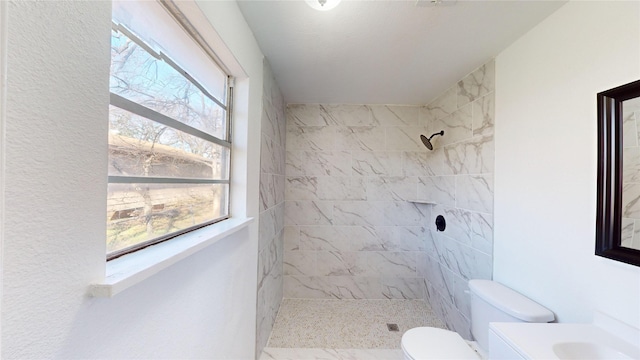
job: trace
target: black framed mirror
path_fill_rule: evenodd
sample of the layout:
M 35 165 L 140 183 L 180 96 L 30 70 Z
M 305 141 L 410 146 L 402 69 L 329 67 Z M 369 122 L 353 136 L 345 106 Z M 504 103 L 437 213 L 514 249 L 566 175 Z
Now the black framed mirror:
M 634 265 L 640 266 L 640 80 L 597 93 L 598 141 L 597 208 L 596 231 L 596 245 L 595 254 L 600 256 Z

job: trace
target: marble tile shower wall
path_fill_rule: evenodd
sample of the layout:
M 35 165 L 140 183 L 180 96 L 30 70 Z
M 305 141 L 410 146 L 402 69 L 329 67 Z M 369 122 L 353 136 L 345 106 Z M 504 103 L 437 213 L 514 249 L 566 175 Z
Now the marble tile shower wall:
M 424 277 L 425 265 L 425 238 L 431 236 L 426 226 L 430 218 L 430 206 L 406 202 L 417 198 L 419 178 L 430 171 L 426 162 L 428 155 L 418 136 L 426 131 L 427 125 L 420 116 L 420 106 L 315 105 L 289 105 L 287 109 L 287 136 L 285 198 L 285 247 L 284 276 L 285 298 L 404 299 L 422 299 L 425 295 Z
M 621 246 L 640 249 L 640 140 L 640 125 L 640 98 L 628 100 L 623 103 L 623 171 L 622 206 L 623 212 L 622 217 Z
M 285 136 L 286 125 L 284 100 L 272 74 L 269 65 L 265 59 L 264 70 L 261 127 L 261 170 L 259 190 L 260 199 L 258 272 L 256 348 L 259 357 L 267 342 L 283 297 L 283 255 L 284 233 Z
M 353 105 L 288 105 L 287 110 L 285 200 L 284 296 L 288 298 L 344 298 L 368 299 L 383 298 L 428 299 L 438 316 L 450 327 L 469 339 L 469 299 L 465 293 L 467 279 L 492 277 L 494 143 L 493 139 L 494 87 L 494 65 L 491 61 L 463 79 L 427 106 Z M 433 138 L 434 150 L 429 152 L 420 141 L 419 134 L 429 135 L 444 129 L 445 136 Z M 435 216 L 445 215 L 448 225 L 444 232 L 435 232 Z M 427 200 L 436 205 L 414 203 L 406 200 Z
M 446 324 L 467 339 L 471 339 L 470 328 L 470 300 L 467 283 L 469 279 L 492 279 L 494 166 L 494 96 L 495 68 L 492 60 L 470 74 L 424 108 L 424 119 L 429 127 L 429 133 L 444 130 L 445 136 L 434 138 L 434 150 L 426 161 L 429 165 L 429 172 L 420 176 L 418 180 L 418 197 L 434 201 L 430 226 L 433 236 L 427 238 L 426 245 L 425 271 L 426 297 L 435 312 Z M 436 233 L 434 222 L 437 215 L 443 215 L 447 222 L 446 231 Z

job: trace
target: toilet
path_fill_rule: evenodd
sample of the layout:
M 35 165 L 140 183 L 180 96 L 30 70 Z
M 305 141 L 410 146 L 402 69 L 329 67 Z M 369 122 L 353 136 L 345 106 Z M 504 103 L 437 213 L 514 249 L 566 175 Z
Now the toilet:
M 484 280 L 469 280 L 469 286 L 471 297 L 471 332 L 477 343 L 471 343 L 477 348 L 478 352 L 474 351 L 469 343 L 462 338 L 457 332 L 437 328 L 425 327 L 412 328 L 403 334 L 401 344 L 405 360 L 450 359 L 479 359 L 487 356 L 489 326 L 489 322 L 520 322 L 541 323 L 553 321 L 555 317 L 551 311 L 511 289 L 494 281 Z

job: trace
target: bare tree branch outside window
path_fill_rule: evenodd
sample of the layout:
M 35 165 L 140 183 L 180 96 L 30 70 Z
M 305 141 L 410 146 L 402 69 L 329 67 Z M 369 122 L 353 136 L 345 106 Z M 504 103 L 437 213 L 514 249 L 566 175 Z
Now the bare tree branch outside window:
M 150 178 L 203 179 L 217 179 L 228 180 L 229 148 L 146 118 L 116 106 L 111 106 L 109 123 L 109 175 Z M 164 235 L 227 215 L 226 195 L 228 191 L 228 184 L 186 183 L 109 183 L 107 244 L 108 252 L 119 250 Z M 206 95 L 186 77 L 169 64 L 153 56 L 126 35 L 114 30 L 111 39 L 111 69 L 110 92 L 182 123 L 190 127 L 224 140 L 227 132 L 227 117 L 226 110 Z

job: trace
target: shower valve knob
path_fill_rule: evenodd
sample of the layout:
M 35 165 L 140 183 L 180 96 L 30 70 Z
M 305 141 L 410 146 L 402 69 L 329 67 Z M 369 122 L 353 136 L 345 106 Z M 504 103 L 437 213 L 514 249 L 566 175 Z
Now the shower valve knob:
M 445 219 L 442 215 L 438 215 L 435 222 L 436 227 L 437 231 L 444 231 L 446 227 L 446 223 Z

